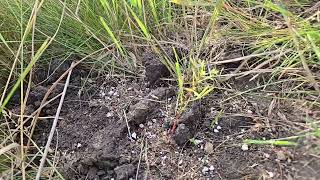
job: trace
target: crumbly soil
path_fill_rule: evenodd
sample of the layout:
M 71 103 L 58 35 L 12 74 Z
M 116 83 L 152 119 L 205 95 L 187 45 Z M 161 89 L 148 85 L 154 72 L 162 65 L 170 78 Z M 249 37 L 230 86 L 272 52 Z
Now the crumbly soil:
M 282 86 L 274 86 L 270 89 L 258 90 L 239 95 L 239 93 L 258 86 L 260 79 L 249 81 L 250 77 L 229 80 L 219 86 L 224 87 L 231 87 L 232 90 L 216 90 L 202 101 L 191 104 L 181 116 L 177 115 L 175 110 L 176 106 L 175 87 L 159 79 L 164 73 L 156 73 L 157 69 L 164 70 L 160 67 L 149 67 L 150 80 L 121 76 L 111 76 L 107 75 L 99 78 L 90 78 L 84 70 L 75 70 L 63 106 L 55 136 L 52 145 L 52 149 L 58 148 L 59 171 L 68 179 L 94 179 L 98 180 L 115 179 L 240 179 L 320 179 L 320 169 L 319 140 L 313 137 L 301 138 L 297 147 L 285 147 L 249 145 L 247 150 L 243 145 L 243 139 L 272 139 L 288 137 L 307 130 L 306 117 L 319 121 L 319 109 L 309 109 L 302 103 L 276 99 L 276 90 L 281 90 Z M 39 121 L 35 135 L 36 140 L 40 146 L 44 147 L 51 127 L 52 119 Z M 45 85 L 35 87 L 31 93 L 29 107 L 37 107 L 47 87 Z M 41 116 L 54 116 L 58 102 L 58 100 L 44 109 Z M 63 84 L 56 91 L 61 91 Z M 192 144 L 188 139 L 193 139 Z

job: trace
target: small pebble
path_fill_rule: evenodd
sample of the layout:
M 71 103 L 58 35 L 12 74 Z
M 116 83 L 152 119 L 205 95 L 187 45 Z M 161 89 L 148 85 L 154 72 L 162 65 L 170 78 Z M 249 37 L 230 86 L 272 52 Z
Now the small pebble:
M 77 143 L 77 148 L 80 148 L 82 145 L 83 144 Z
M 202 173 L 205 174 L 209 171 L 209 168 L 205 166 L 202 170 Z
M 270 178 L 273 178 L 274 177 L 274 173 L 273 172 L 269 172 L 267 171 L 268 174 Z
M 250 110 L 247 110 L 248 115 L 249 114 L 253 114 L 254 113 Z
M 108 92 L 108 95 L 111 96 L 115 93 L 115 92 L 111 90 L 111 91 Z
M 112 112 L 108 112 L 106 115 L 108 118 L 113 116 L 113 113 Z
M 183 162 L 183 160 L 180 160 L 178 163 L 178 165 L 181 165 Z
M 275 154 L 277 154 L 277 159 L 281 161 L 283 161 L 287 159 L 287 158 L 284 152 L 283 151 L 279 151 Z
M 242 150 L 245 151 L 249 150 L 249 148 L 247 144 L 243 144 L 241 147 Z
M 120 95 L 116 92 L 114 92 L 113 96 L 118 97 Z
M 148 126 L 152 126 L 153 125 L 152 122 L 148 121 L 147 124 Z
M 222 127 L 218 125 L 216 128 L 217 130 L 221 130 L 222 128 Z
M 266 153 L 264 154 L 265 158 L 270 158 L 270 155 Z
M 99 176 L 106 174 L 107 173 L 103 170 L 99 170 L 97 173 L 98 177 Z
M 214 129 L 214 133 L 218 133 L 220 131 L 218 129 Z
M 137 135 L 134 131 L 131 135 L 131 136 L 133 139 L 137 139 Z
M 202 143 L 204 141 L 202 140 L 195 139 L 194 142 L 195 145 L 198 145 Z
M 155 123 L 158 121 L 156 119 L 152 119 L 152 122 Z
M 205 144 L 204 151 L 208 154 L 212 154 L 214 150 L 214 147 L 212 143 L 208 142 Z
M 144 128 L 144 125 L 143 124 L 139 124 L 139 128 L 142 128 L 140 129 Z
M 215 170 L 214 166 L 211 165 L 209 168 L 210 171 L 214 171 Z

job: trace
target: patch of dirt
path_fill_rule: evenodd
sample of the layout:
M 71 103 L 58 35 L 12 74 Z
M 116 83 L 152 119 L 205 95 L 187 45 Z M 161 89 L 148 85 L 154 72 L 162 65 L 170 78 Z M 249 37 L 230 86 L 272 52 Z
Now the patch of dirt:
M 157 76 L 155 81 L 151 80 L 147 84 L 143 79 L 123 78 L 109 76 L 98 79 L 89 79 L 85 87 L 87 91 L 80 93 L 81 87 L 79 79 L 84 78 L 81 73 L 77 73 L 68 91 L 59 122 L 55 139 L 52 145 L 52 149 L 58 146 L 59 169 L 67 179 L 160 179 L 306 179 L 319 179 L 320 164 L 319 151 L 315 151 L 319 139 L 309 137 L 302 139 L 298 147 L 259 146 L 255 145 L 243 146 L 243 139 L 273 139 L 291 136 L 306 129 L 306 112 L 311 112 L 301 105 L 287 101 L 279 101 L 272 93 L 255 91 L 251 94 L 234 95 L 257 86 L 259 80 L 248 83 L 248 79 L 244 78 L 236 80 L 231 79 L 228 83 L 233 87 L 233 91 L 221 91 L 217 90 L 201 102 L 194 102 L 178 119 L 175 110 L 176 104 L 175 89 L 169 86 L 148 88 L 150 82 L 156 83 L 161 76 Z M 39 145 L 45 145 L 51 125 L 51 120 L 41 120 L 38 124 L 35 137 Z M 45 92 L 45 87 L 36 87 L 32 92 L 33 99 L 30 103 L 34 108 L 38 106 L 38 102 Z M 55 114 L 57 101 L 43 110 L 42 116 L 51 116 Z M 315 113 L 311 116 L 316 119 L 320 115 Z M 174 122 L 177 128 L 173 131 Z

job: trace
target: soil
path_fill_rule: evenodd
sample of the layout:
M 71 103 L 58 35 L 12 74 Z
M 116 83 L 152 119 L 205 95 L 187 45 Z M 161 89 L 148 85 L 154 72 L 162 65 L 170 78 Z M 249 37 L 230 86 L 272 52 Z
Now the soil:
M 256 87 L 261 79 L 249 81 L 250 77 L 230 80 L 220 86 L 231 86 L 233 90 L 227 91 L 217 90 L 203 100 L 190 105 L 177 122 L 175 88 L 166 83 L 157 83 L 160 77 L 168 76 L 160 64 L 150 65 L 146 64 L 147 68 L 146 78 L 137 78 L 109 76 L 97 78 L 88 78 L 85 70 L 75 70 L 63 106 L 52 149 L 58 148 L 59 169 L 66 179 L 94 179 L 98 180 L 117 179 L 121 180 L 128 179 L 237 179 L 320 179 L 319 139 L 309 137 L 299 140 L 299 146 L 294 147 L 261 146 L 255 145 L 243 146 L 243 139 L 273 139 L 287 137 L 306 130 L 306 114 L 315 119 L 319 118 L 319 111 L 307 109 L 301 104 L 275 98 L 274 89 L 284 88 L 274 86 L 271 90 L 266 89 L 236 96 L 235 94 Z M 41 120 L 37 125 L 35 139 L 41 147 L 45 145 L 51 126 L 51 120 Z M 30 97 L 29 107 L 37 107 L 46 90 L 47 85 L 34 87 Z M 58 101 L 43 109 L 42 116 L 54 116 Z M 81 80 L 87 78 L 85 86 Z M 174 131 L 173 122 L 178 124 Z

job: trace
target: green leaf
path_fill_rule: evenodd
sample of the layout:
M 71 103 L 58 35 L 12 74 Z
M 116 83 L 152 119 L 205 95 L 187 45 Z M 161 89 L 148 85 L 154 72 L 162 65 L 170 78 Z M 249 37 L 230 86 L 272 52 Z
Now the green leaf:
M 121 44 L 117 39 L 112 31 L 103 18 L 103 17 L 100 16 L 100 21 L 102 24 L 102 25 L 107 32 L 110 37 L 115 44 L 117 48 L 120 52 L 123 57 L 125 55 Z

